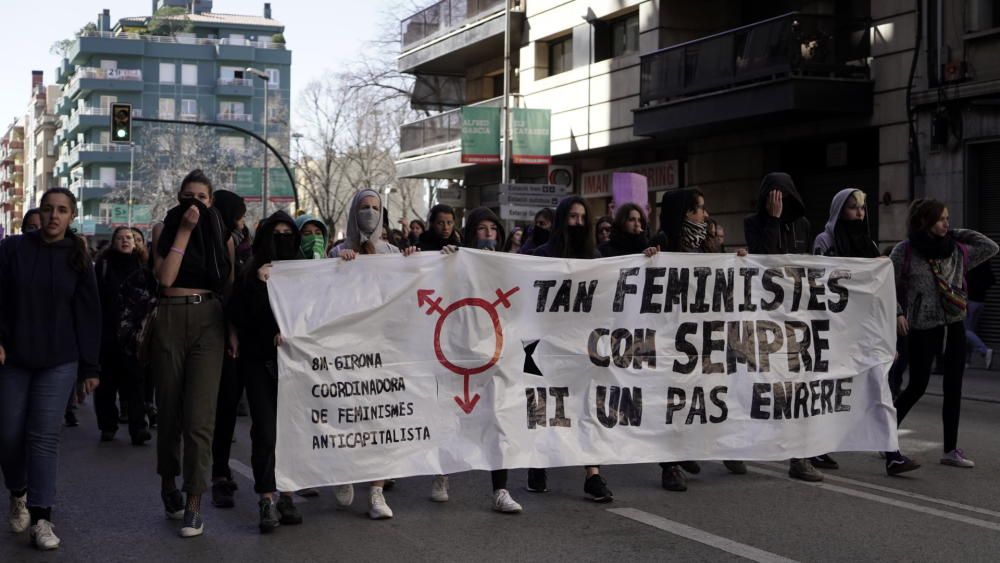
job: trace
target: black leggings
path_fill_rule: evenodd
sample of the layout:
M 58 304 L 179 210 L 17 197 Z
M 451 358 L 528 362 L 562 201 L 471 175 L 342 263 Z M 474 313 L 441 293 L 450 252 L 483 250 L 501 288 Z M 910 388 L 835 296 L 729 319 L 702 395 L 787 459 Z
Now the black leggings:
M 964 368 L 966 340 L 963 322 L 956 322 L 949 325 L 925 330 L 911 330 L 909 334 L 909 380 L 907 385 L 898 396 L 895 402 L 898 424 L 901 424 L 907 414 L 923 395 L 928 385 L 932 363 L 944 344 L 943 369 L 943 393 L 944 397 L 942 415 L 944 435 L 944 451 L 948 452 L 956 448 L 960 416 L 962 387 Z
M 229 465 L 232 443 L 236 425 L 237 411 L 237 406 L 243 394 L 246 383 L 241 362 L 231 358 L 227 355 L 224 359 L 216 408 L 216 415 L 213 442 L 213 464 L 212 475 L 213 479 L 224 478 L 232 480 L 232 475 Z
M 501 470 L 495 470 L 491 471 L 491 475 L 492 485 L 494 491 L 507 488 L 507 484 L 508 470 L 503 469 Z
M 244 370 L 247 395 L 251 418 L 251 464 L 254 477 L 254 491 L 259 494 L 271 493 L 277 491 L 275 480 L 275 460 L 277 408 L 277 370 L 275 361 L 243 360 L 240 367 Z

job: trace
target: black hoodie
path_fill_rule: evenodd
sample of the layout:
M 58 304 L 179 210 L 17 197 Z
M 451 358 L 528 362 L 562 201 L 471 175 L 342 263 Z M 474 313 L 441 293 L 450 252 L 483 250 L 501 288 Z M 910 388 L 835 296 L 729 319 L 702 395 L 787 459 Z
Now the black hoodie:
M 277 211 L 260 224 L 255 234 L 253 245 L 253 257 L 248 262 L 236 281 L 233 294 L 227 306 L 228 319 L 237 330 L 240 343 L 240 358 L 252 361 L 272 361 L 277 359 L 277 351 L 274 342 L 274 336 L 280 332 L 270 306 L 267 284 L 258 278 L 257 271 L 261 265 L 270 263 L 277 259 L 273 239 L 274 228 L 279 223 L 287 223 L 292 229 L 296 259 L 301 257 L 300 245 L 301 239 L 295 220 L 283 211 Z
M 755 254 L 811 254 L 810 223 L 805 217 L 805 206 L 789 174 L 779 172 L 767 174 L 760 184 L 756 213 L 745 218 L 744 225 L 746 241 L 749 252 Z M 783 194 L 783 211 L 780 218 L 772 217 L 767 211 L 767 203 L 770 192 L 777 187 Z
M 79 379 L 98 378 L 101 331 L 101 313 L 96 276 L 92 265 L 88 260 L 85 272 L 78 272 L 70 265 L 70 257 L 78 239 L 68 237 L 55 243 L 44 243 L 39 231 L 5 239 L 0 247 L 0 343 L 5 348 L 7 364 L 31 370 L 46 369 L 72 362 L 79 362 Z
M 484 207 L 480 207 L 470 211 L 466 218 L 466 223 L 464 228 L 462 237 L 464 246 L 471 248 L 477 248 L 477 230 L 479 223 L 485 220 L 493 222 L 497 228 L 497 234 L 496 251 L 502 251 L 506 237 L 504 226 L 498 216 L 489 209 Z

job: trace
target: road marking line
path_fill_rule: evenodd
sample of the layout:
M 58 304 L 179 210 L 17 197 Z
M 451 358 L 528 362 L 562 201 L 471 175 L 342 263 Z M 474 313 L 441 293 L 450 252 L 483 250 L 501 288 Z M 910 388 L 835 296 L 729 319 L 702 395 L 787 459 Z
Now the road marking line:
M 827 472 L 823 474 L 826 481 L 833 481 L 893 494 L 927 502 L 941 505 L 956 509 L 977 513 L 988 516 L 1000 518 L 1000 512 L 947 500 L 915 493 L 908 491 L 874 484 L 862 481 L 836 476 Z M 782 470 L 784 470 L 784 466 L 780 464 L 765 462 L 753 462 Z
M 1000 532 L 1000 523 L 997 523 L 907 502 L 835 485 L 824 483 L 813 483 L 787 477 L 785 473 L 754 467 L 747 467 L 750 472 L 773 477 L 799 484 L 885 504 L 951 520 L 991 530 Z
M 761 563 L 795 563 L 795 561 L 754 547 L 664 518 L 635 508 L 615 508 L 607 511 L 673 534 L 726 552 L 753 561 Z

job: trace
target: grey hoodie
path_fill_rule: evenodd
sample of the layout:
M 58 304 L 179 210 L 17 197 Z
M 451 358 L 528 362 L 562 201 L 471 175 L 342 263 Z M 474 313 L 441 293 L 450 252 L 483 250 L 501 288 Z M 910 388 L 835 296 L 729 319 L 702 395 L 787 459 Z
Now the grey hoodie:
M 829 218 L 825 226 L 824 232 L 820 233 L 816 238 L 813 245 L 813 254 L 825 256 L 837 256 L 837 249 L 835 241 L 835 228 L 847 199 L 856 191 L 862 191 L 855 188 L 847 188 L 838 192 L 834 197 L 831 204 Z M 866 226 L 869 226 L 867 213 L 864 220 Z
M 358 212 L 360 204 L 363 198 L 370 196 L 378 198 L 380 209 L 382 208 L 382 199 L 378 192 L 371 190 L 359 190 L 355 195 L 352 201 L 348 217 L 347 234 L 344 242 L 334 247 L 330 253 L 330 258 L 338 258 L 342 250 L 352 250 L 358 253 L 366 241 L 371 241 L 375 249 L 375 254 L 391 254 L 401 252 L 398 248 L 381 239 L 381 235 L 383 226 L 381 218 L 373 232 L 369 234 L 363 233 L 358 224 Z

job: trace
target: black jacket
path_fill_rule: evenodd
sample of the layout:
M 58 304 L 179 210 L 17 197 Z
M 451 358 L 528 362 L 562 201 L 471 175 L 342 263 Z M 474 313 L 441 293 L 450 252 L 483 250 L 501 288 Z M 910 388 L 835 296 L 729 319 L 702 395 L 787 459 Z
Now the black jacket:
M 299 248 L 301 239 L 293 219 L 283 211 L 278 211 L 266 219 L 258 228 L 255 234 L 253 245 L 253 257 L 247 263 L 235 282 L 233 293 L 226 307 L 226 312 L 230 323 L 236 328 L 240 343 L 240 358 L 252 361 L 272 361 L 277 359 L 277 350 L 274 344 L 275 335 L 279 334 L 279 329 L 270 306 L 267 284 L 258 278 L 257 271 L 260 265 L 272 262 L 275 258 L 272 235 L 275 226 L 279 223 L 288 223 L 291 227 L 296 239 L 295 247 Z
M 99 377 L 99 356 L 101 336 L 101 310 L 94 268 L 88 259 L 84 272 L 78 272 L 70 265 L 70 257 L 78 241 L 72 237 L 53 243 L 45 243 L 37 231 L 4 240 L 0 247 L 0 342 L 5 348 L 7 364 L 27 369 L 46 369 L 77 361 L 80 379 Z
M 784 173 L 769 173 L 761 182 L 757 203 L 757 212 L 745 218 L 744 225 L 746 241 L 749 252 L 755 254 L 811 254 L 810 222 L 805 218 L 805 206 L 790 176 Z M 775 187 L 781 189 L 783 196 L 783 212 L 780 218 L 772 217 L 766 210 L 768 196 Z
M 440 251 L 446 246 L 462 246 L 462 242 L 457 232 L 453 230 L 449 238 L 442 240 L 434 231 L 429 229 L 421 234 L 417 245 L 420 251 Z
M 991 268 L 991 259 L 971 269 L 967 274 L 968 288 L 968 297 L 970 301 L 984 303 L 987 299 L 987 292 L 991 286 L 995 285 L 995 277 Z
M 126 255 L 110 249 L 100 257 L 95 265 L 102 315 L 102 355 L 122 351 L 117 337 L 121 319 L 121 285 L 130 275 L 144 266 L 140 262 L 138 256 L 132 254 Z
M 466 247 L 476 248 L 477 244 L 477 230 L 479 223 L 485 220 L 493 222 L 497 228 L 497 237 L 496 250 L 502 250 L 506 237 L 505 229 L 499 217 L 489 209 L 484 207 L 480 207 L 469 212 L 466 218 L 466 222 L 463 232 L 463 242 Z

